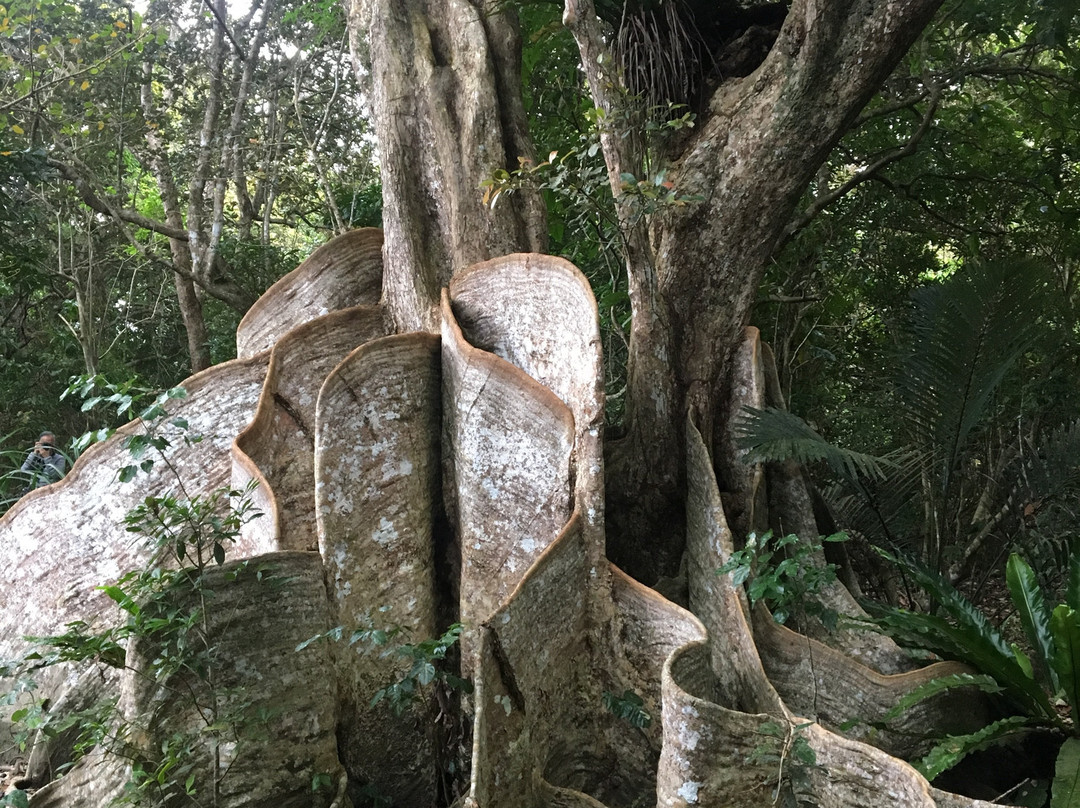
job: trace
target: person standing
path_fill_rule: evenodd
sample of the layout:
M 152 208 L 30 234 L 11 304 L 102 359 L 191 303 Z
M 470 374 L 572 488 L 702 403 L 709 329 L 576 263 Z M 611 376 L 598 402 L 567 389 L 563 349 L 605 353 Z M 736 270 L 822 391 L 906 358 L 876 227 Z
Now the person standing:
M 21 470 L 30 475 L 29 483 L 24 493 L 35 488 L 55 482 L 63 477 L 66 466 L 66 458 L 57 451 L 54 434 L 47 431 L 40 435 L 34 447 L 22 465 Z

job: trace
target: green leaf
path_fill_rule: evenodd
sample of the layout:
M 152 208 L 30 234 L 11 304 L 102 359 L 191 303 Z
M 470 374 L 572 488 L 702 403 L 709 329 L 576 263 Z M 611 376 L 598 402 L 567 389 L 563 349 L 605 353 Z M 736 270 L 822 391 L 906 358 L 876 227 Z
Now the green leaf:
M 1057 692 L 1060 686 L 1053 662 L 1054 652 L 1054 645 L 1049 626 L 1050 616 L 1034 571 L 1018 554 L 1012 553 L 1009 558 L 1006 569 L 1006 582 L 1013 602 L 1028 640 L 1037 653 L 1037 672 L 1041 674 L 1051 692 Z
M 1010 646 L 1013 652 L 1014 658 L 1027 676 L 1034 680 L 1035 676 L 1034 670 L 1031 662 L 1028 656 L 1024 653 L 1022 649 L 1013 642 Z
M 862 453 L 837 447 L 829 443 L 799 417 L 785 410 L 774 408 L 758 409 L 744 406 L 743 412 L 736 422 L 736 445 L 748 451 L 743 460 L 748 463 L 772 461 L 794 460 L 804 464 L 819 461 L 826 463 L 837 474 L 852 481 L 861 476 L 884 479 L 888 461 Z
M 102 591 L 111 599 L 118 604 L 121 608 L 134 614 L 133 607 L 137 612 L 137 607 L 129 596 L 119 586 L 107 585 L 98 588 Z
M 416 672 L 416 677 L 421 686 L 425 686 L 431 683 L 435 679 L 436 671 L 434 665 L 429 662 L 424 662 L 419 665 Z
M 1012 652 L 1002 635 L 983 613 L 962 595 L 940 574 L 909 558 L 899 558 L 879 548 L 874 548 L 882 557 L 894 564 L 901 565 L 931 596 L 959 626 L 979 637 L 980 642 L 1006 658 L 1012 660 Z
M 324 634 L 318 634 L 303 641 L 296 646 L 294 650 L 296 652 L 302 651 L 314 643 L 326 638 Z
M 1049 270 L 1045 264 L 1032 260 L 1011 259 L 987 263 L 965 262 L 965 272 L 952 275 L 945 283 L 929 284 L 913 292 L 904 370 L 897 380 L 900 413 L 917 438 L 917 443 L 940 458 L 938 479 L 933 484 L 941 491 L 949 491 L 973 430 L 985 415 L 994 393 L 1030 342 L 1046 306 L 1045 292 Z
M 1050 628 L 1054 642 L 1054 653 L 1053 664 L 1074 716 L 1080 715 L 1080 613 L 1061 603 L 1053 611 L 1050 618 Z
M 651 725 L 652 717 L 645 708 L 642 698 L 636 693 L 627 689 L 620 697 L 609 691 L 604 691 L 602 695 L 602 701 L 605 708 L 618 718 L 628 721 L 631 725 L 640 728 L 646 728 Z
M 1055 772 L 1052 788 L 1050 808 L 1080 808 L 1080 738 L 1073 737 L 1066 740 L 1059 751 L 1055 766 Z
M 123 467 L 119 470 L 118 477 L 119 481 L 123 483 L 129 482 L 137 476 L 138 472 L 138 467 L 133 465 L 128 465 Z
M 1014 716 L 993 723 L 974 733 L 961 736 L 950 736 L 933 748 L 916 766 L 926 779 L 931 781 L 943 772 L 951 768 L 970 754 L 998 743 L 1031 724 L 1033 719 L 1021 716 Z
M 4 796 L 2 804 L 14 808 L 29 808 L 29 798 L 27 792 L 17 789 Z
M 222 544 L 215 541 L 213 549 L 213 556 L 216 564 L 220 566 L 225 562 L 226 554 L 225 550 Z
M 1076 611 L 1080 611 L 1080 553 L 1074 552 L 1070 554 L 1069 573 L 1065 597 L 1067 605 Z
M 885 714 L 882 720 L 886 722 L 891 721 L 913 706 L 934 696 L 959 687 L 973 687 L 988 693 L 998 693 L 1003 690 L 1002 686 L 991 676 L 983 674 L 974 674 L 960 673 L 935 678 L 915 688 L 898 701 L 896 705 Z

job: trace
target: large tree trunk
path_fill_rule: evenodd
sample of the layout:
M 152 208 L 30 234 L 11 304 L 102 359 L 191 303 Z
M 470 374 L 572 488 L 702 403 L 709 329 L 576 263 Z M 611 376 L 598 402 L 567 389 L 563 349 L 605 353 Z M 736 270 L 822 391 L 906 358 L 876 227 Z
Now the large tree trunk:
M 112 484 L 131 425 L 83 457 L 64 481 L 27 496 L 0 521 L 5 560 L 9 567 L 30 569 L 0 608 L 4 654 L 19 653 L 25 634 L 48 635 L 77 619 L 108 621 L 111 601 L 86 583 L 129 568 L 140 556 L 115 514 L 182 479 L 187 495 L 204 494 L 231 476 L 233 487 L 257 479 L 254 501 L 264 518 L 247 524 L 230 551 L 245 561 L 204 579 L 210 591 L 242 574 L 221 598 L 206 597 L 201 643 L 219 653 L 177 679 L 153 663 L 156 633 L 129 645 L 125 669 L 104 678 L 93 668 L 74 678 L 50 668 L 39 679 L 59 718 L 123 680 L 123 719 L 137 754 L 151 761 L 178 736 L 194 746 L 189 761 L 199 794 L 217 794 L 219 806 L 342 806 L 350 786 L 373 788 L 406 808 L 596 806 L 772 807 L 781 796 L 828 807 L 977 805 L 933 791 L 915 771 L 882 750 L 829 732 L 853 718 L 879 723 L 899 697 L 935 675 L 935 670 L 885 676 L 810 638 L 781 630 L 714 571 L 730 556 L 733 542 L 709 453 L 692 419 L 686 419 L 688 574 L 690 613 L 613 567 L 604 556 L 603 393 L 597 308 L 585 277 L 561 258 L 518 254 L 483 262 L 456 276 L 441 298 L 441 333 L 382 336 L 382 311 L 372 304 L 381 234 L 356 230 L 331 242 L 268 291 L 237 329 L 240 360 L 193 377 L 167 423 L 174 450 L 136 489 Z M 455 613 L 463 620 L 462 671 L 475 681 L 470 697 L 446 692 L 410 701 L 395 713 L 371 702 L 371 694 L 413 665 L 376 641 L 298 655 L 314 638 L 391 624 L 422 639 L 442 630 Z M 104 747 L 40 793 L 34 803 L 104 808 L 130 774 L 129 760 Z M 761 406 L 771 393 L 767 356 L 751 328 L 731 369 L 746 400 Z M 768 476 L 767 505 L 812 523 L 801 479 L 780 471 L 747 475 L 750 501 Z M 60 736 L 39 739 L 26 782 L 41 785 L 71 754 Z M 771 738 L 785 744 L 801 737 L 819 763 L 804 770 L 751 754 Z M 924 714 L 874 738 L 889 751 L 908 751 L 929 725 Z M 881 642 L 840 631 L 844 650 L 885 669 Z M 603 707 L 632 693 L 655 721 L 630 724 Z M 43 516 L 66 508 L 74 517 L 43 531 Z M 178 441 L 181 417 L 208 441 Z M 199 708 L 204 685 L 227 720 Z M 440 772 L 461 772 L 471 759 L 471 778 L 447 784 Z M 257 741 L 286 738 L 284 757 Z M 952 716 L 976 718 L 967 704 L 952 704 Z M 247 700 L 255 715 L 233 710 L 236 695 Z M 289 708 L 260 715 L 263 702 Z M 473 744 L 462 743 L 472 717 Z
M 601 141 L 623 231 L 633 315 L 627 402 L 628 435 L 606 452 L 607 546 L 609 558 L 649 584 L 678 570 L 686 540 L 687 446 L 699 442 L 711 458 L 738 539 L 748 530 L 784 524 L 807 538 L 817 535 L 807 491 L 796 469 L 746 469 L 730 441 L 731 422 L 744 404 L 764 405 L 771 382 L 768 355 L 747 328 L 758 284 L 807 186 L 833 146 L 928 22 L 941 0 L 845 0 L 826 4 L 794 0 L 769 56 L 747 76 L 724 79 L 699 108 L 696 128 L 666 157 L 675 192 L 701 202 L 667 208 L 644 221 L 623 186 L 622 172 L 638 174 L 646 163 L 635 140 L 602 130 Z M 362 27 L 369 37 L 376 130 L 380 139 L 386 233 L 384 303 L 397 330 L 433 330 L 435 293 L 472 261 L 542 244 L 541 220 L 528 196 L 514 195 L 511 204 L 484 208 L 479 185 L 497 168 L 514 169 L 518 157 L 529 157 L 517 89 L 515 20 L 484 2 L 354 2 L 350 18 L 356 56 Z M 567 0 L 564 21 L 574 34 L 596 107 L 612 113 L 627 95 L 591 0 Z M 843 631 L 828 640 L 871 669 L 892 673 L 904 666 L 896 647 L 873 636 Z M 785 704 L 817 704 L 817 696 L 800 692 L 803 682 L 746 709 L 790 715 Z M 725 586 L 707 574 L 690 580 L 691 597 L 709 604 Z M 729 609 L 705 627 L 754 644 Z M 781 662 L 783 642 L 776 642 L 762 662 L 778 682 L 796 661 Z M 839 769 L 856 764 L 824 736 L 815 742 Z M 840 611 L 858 611 L 849 594 L 841 588 L 827 595 Z M 772 690 L 763 673 L 748 669 L 737 676 L 759 679 L 759 692 Z M 712 674 L 724 679 L 723 661 L 714 658 Z M 501 593 L 481 610 L 488 613 L 508 593 Z M 485 675 L 482 637 L 478 676 Z M 721 702 L 739 697 L 721 689 Z M 477 401 L 464 395 L 469 412 Z M 496 341 L 495 354 L 509 349 Z
M 452 0 L 353 0 L 349 14 L 354 55 L 366 31 L 373 68 L 373 104 L 384 199 L 385 264 L 384 297 L 396 329 L 437 331 L 439 293 L 454 274 L 475 262 L 516 251 L 542 251 L 547 241 L 542 199 L 518 194 L 511 204 L 492 209 L 482 202 L 480 184 L 497 169 L 517 165 L 518 157 L 532 156 L 520 91 L 520 47 L 516 21 L 503 2 Z
M 676 194 L 703 198 L 699 203 L 665 209 L 646 224 L 622 189 L 621 173 L 639 173 L 643 160 L 637 140 L 602 131 L 602 145 L 624 228 L 633 317 L 628 373 L 626 438 L 608 447 L 609 550 L 616 561 L 641 577 L 675 573 L 682 552 L 683 416 L 692 413 L 710 447 L 721 440 L 731 414 L 729 364 L 749 319 L 758 284 L 805 188 L 839 138 L 926 24 L 941 0 L 848 0 L 823 5 L 799 0 L 792 5 L 776 42 L 762 64 L 748 76 L 723 79 L 697 112 L 697 128 L 665 157 Z M 516 22 L 504 5 L 474 2 L 354 0 L 350 15 L 355 58 L 366 30 L 372 63 L 373 101 L 384 182 L 387 272 L 384 299 L 398 330 L 434 330 L 437 290 L 468 264 L 507 252 L 540 249 L 544 239 L 538 200 L 519 193 L 489 210 L 479 192 L 480 183 L 497 168 L 516 168 L 518 158 L 532 156 L 520 101 Z M 626 103 L 617 64 L 609 50 L 591 0 L 567 0 L 564 20 L 574 33 L 596 105 L 609 112 Z
M 761 270 L 814 167 L 932 11 L 934 0 L 835 4 L 821 13 L 810 0 L 795 0 L 777 47 L 756 74 L 718 90 L 675 166 L 678 187 L 703 192 L 704 203 L 628 233 L 627 261 L 634 291 L 634 421 L 611 503 L 639 491 L 642 525 L 624 535 L 625 557 L 655 575 L 638 537 L 653 537 L 652 558 L 673 559 L 686 543 L 685 609 L 636 581 L 605 559 L 605 482 L 600 340 L 596 306 L 586 279 L 562 259 L 517 253 L 465 267 L 464 262 L 542 241 L 536 200 L 518 199 L 521 208 L 486 209 L 479 201 L 479 179 L 527 146 L 514 91 L 514 25 L 499 9 L 452 0 L 372 1 L 370 31 L 388 205 L 382 308 L 370 304 L 370 257 L 381 236 L 357 231 L 338 238 L 270 289 L 239 326 L 236 371 L 268 362 L 258 406 L 225 398 L 214 370 L 189 382 L 211 407 L 254 410 L 254 418 L 229 448 L 234 486 L 257 479 L 256 502 L 267 517 L 241 534 L 236 549 L 257 566 L 290 560 L 304 570 L 288 577 L 291 597 L 256 602 L 247 621 L 285 621 L 291 632 L 251 632 L 227 619 L 220 636 L 278 637 L 269 661 L 227 644 L 225 677 L 244 693 L 246 677 L 265 682 L 261 692 L 299 691 L 298 658 L 281 652 L 305 634 L 338 635 L 388 611 L 397 625 L 426 635 L 462 618 L 461 667 L 476 689 L 458 698 L 472 722 L 471 777 L 458 794 L 439 782 L 468 725 L 452 696 L 410 702 L 402 719 L 364 705 L 371 689 L 410 663 L 343 647 L 319 657 L 311 671 L 323 695 L 288 724 L 321 742 L 287 744 L 297 758 L 266 763 L 300 773 L 257 805 L 299 805 L 296 784 L 328 772 L 340 785 L 332 804 L 345 805 L 346 783 L 375 785 L 403 807 L 677 806 L 766 808 L 782 800 L 838 808 L 979 805 L 938 791 L 896 757 L 934 725 L 935 707 L 873 737 L 877 748 L 832 731 L 857 719 L 878 724 L 904 693 L 953 667 L 906 672 L 899 649 L 877 635 L 844 629 L 828 635 L 781 630 L 718 570 L 746 531 L 776 525 L 809 538 L 817 533 L 809 493 L 798 468 L 743 466 L 730 444 L 728 420 L 742 405 L 781 404 L 769 352 L 746 323 Z M 89 495 L 112 478 L 102 464 L 85 462 L 54 490 L 35 492 L 0 522 L 28 536 L 47 510 L 30 506 L 46 495 L 96 508 Z M 7 642 L 60 625 L 76 604 L 46 588 L 25 593 L 26 614 L 4 609 Z M 566 8 L 603 107 L 602 47 L 590 3 Z M 66 804 L 90 782 L 84 762 L 42 804 Z M 620 693 L 659 720 L 632 724 L 612 716 Z M 606 136 L 606 156 L 613 176 L 635 156 Z M 830 607 L 854 612 L 850 596 L 840 587 L 822 593 Z M 41 532 L 44 543 L 78 533 L 86 519 Z M 204 458 L 184 446 L 176 461 L 208 476 Z M 169 729 L 170 712 L 147 728 L 147 750 Z M 325 758 L 328 721 L 335 720 L 337 761 Z M 952 703 L 962 733 L 978 710 Z M 815 753 L 816 766 L 790 759 L 796 743 Z M 122 569 L 111 556 L 94 554 L 79 561 Z M 71 572 L 53 567 L 53 582 L 66 592 Z M 287 552 L 316 543 L 322 561 Z M 249 804 L 240 786 L 221 805 Z M 121 447 L 118 439 L 95 453 L 102 462 Z M 23 542 L 0 542 L 17 561 Z M 382 338 L 384 316 L 400 332 Z
M 674 192 L 702 202 L 667 208 L 653 218 L 649 243 L 632 232 L 628 260 L 633 309 L 627 438 L 612 448 L 608 492 L 617 536 L 608 539 L 613 557 L 635 572 L 659 569 L 670 574 L 682 550 L 677 533 L 657 529 L 670 523 L 673 493 L 678 498 L 683 440 L 680 429 L 657 425 L 678 424 L 681 414 L 690 413 L 720 457 L 726 454 L 722 427 L 731 417 L 731 361 L 742 340 L 761 278 L 804 190 L 835 144 L 931 18 L 941 0 L 848 0 L 826 4 L 795 0 L 765 61 L 748 76 L 723 80 L 699 110 L 695 132 L 665 156 Z M 602 37 L 592 0 L 567 0 L 564 20 L 573 30 L 597 107 L 611 109 L 622 77 Z M 613 192 L 622 209 L 634 203 L 622 191 L 621 172 L 635 173 L 643 161 L 626 138 L 602 137 Z M 668 546 L 657 555 L 657 536 Z

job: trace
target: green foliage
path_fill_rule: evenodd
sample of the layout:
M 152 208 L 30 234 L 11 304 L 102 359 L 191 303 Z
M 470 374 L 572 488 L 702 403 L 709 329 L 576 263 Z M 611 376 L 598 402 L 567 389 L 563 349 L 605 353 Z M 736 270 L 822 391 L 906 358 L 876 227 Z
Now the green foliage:
M 401 715 L 411 706 L 420 700 L 429 685 L 437 684 L 466 693 L 473 691 L 471 683 L 447 670 L 445 663 L 447 654 L 459 641 L 463 626 L 455 622 L 440 637 L 426 640 L 414 644 L 406 643 L 392 649 L 392 653 L 408 663 L 408 669 L 394 682 L 376 692 L 370 702 L 372 707 L 385 700 L 396 715 Z
M 814 722 L 781 724 L 774 721 L 765 721 L 758 726 L 756 733 L 762 737 L 763 741 L 754 747 L 746 759 L 747 764 L 777 765 L 777 773 L 773 796 L 774 802 L 778 801 L 785 783 L 797 790 L 806 789 L 809 785 L 809 776 L 812 770 L 818 767 L 816 753 L 802 732 Z
M 1069 736 L 1059 751 L 1051 805 L 1073 805 L 1077 792 L 1080 729 L 1075 718 L 1080 714 L 1080 614 L 1065 602 L 1049 611 L 1033 569 L 1016 553 L 1008 560 L 1006 578 L 1011 600 L 1034 654 L 1034 663 L 1016 645 L 1008 645 L 992 623 L 939 575 L 909 561 L 913 576 L 934 600 L 943 616 L 919 614 L 877 605 L 870 606 L 877 625 L 900 642 L 967 663 L 980 672 L 976 675 L 958 674 L 932 680 L 907 696 L 885 717 L 888 721 L 923 699 L 955 687 L 973 687 L 1002 698 L 1015 715 L 1000 719 L 973 733 L 942 739 L 917 766 L 929 780 L 955 765 L 970 754 L 993 745 L 1010 743 L 1033 728 L 1046 728 Z M 1074 556 L 1070 581 L 1080 582 L 1080 557 Z M 1075 603 L 1080 596 L 1080 590 L 1070 587 L 1069 600 Z M 1059 699 L 1068 706 L 1068 718 L 1055 707 Z
M 826 441 L 803 420 L 786 410 L 770 407 L 763 409 L 745 407 L 742 415 L 736 422 L 736 446 L 747 451 L 743 458 L 746 463 L 793 460 L 801 464 L 810 464 L 821 460 L 837 475 L 850 480 L 860 476 L 884 478 L 886 461 L 858 452 L 834 446 Z
M 893 353 L 892 386 L 883 403 L 891 413 L 888 438 L 875 455 L 834 447 L 797 415 L 774 409 L 748 411 L 739 424 L 738 446 L 748 450 L 748 461 L 793 459 L 802 462 L 823 461 L 836 484 L 829 495 L 843 522 L 879 546 L 898 546 L 957 578 L 971 568 L 976 553 L 987 541 L 1002 542 L 1001 535 L 1017 537 L 1028 529 L 1028 520 L 1020 518 L 1015 502 L 1056 502 L 1044 523 L 1049 527 L 1055 515 L 1053 543 L 1073 534 L 1060 506 L 1080 495 L 1076 456 L 1067 449 L 1077 444 L 1074 432 L 1061 427 L 1057 412 L 1033 413 L 1030 420 L 1001 402 L 1012 399 L 1012 389 L 1029 354 L 1052 348 L 1044 323 L 1052 314 L 1050 269 L 1044 262 L 1014 259 L 971 263 L 916 291 L 899 334 L 899 348 Z M 1047 421 L 1056 428 L 1044 431 L 1040 425 Z M 1023 406 L 1026 393 L 1015 405 Z
M 609 691 L 603 691 L 602 698 L 604 708 L 621 720 L 624 720 L 636 728 L 648 728 L 652 722 L 652 715 L 645 709 L 643 699 L 636 693 L 630 690 L 625 690 L 621 696 L 615 694 Z
M 137 9 L 116 0 L 76 4 L 61 0 L 13 0 L 0 17 L 0 351 L 0 420 L 22 446 L 42 427 L 70 436 L 101 425 L 57 399 L 67 378 L 78 373 L 141 377 L 148 387 L 163 387 L 191 373 L 189 344 L 171 267 L 196 276 L 199 308 L 212 362 L 234 356 L 235 327 L 246 305 L 345 222 L 328 214 L 336 188 L 368 188 L 376 177 L 354 77 L 343 54 L 344 13 L 338 4 L 287 2 L 240 11 L 226 20 L 227 30 L 254 58 L 247 72 L 234 51 L 215 64 L 212 16 L 201 2 L 151 2 Z M 169 240 L 159 229 L 199 230 L 199 246 L 217 245 L 212 257 Z M 218 120 L 208 148 L 199 146 L 202 122 Z M 178 192 L 170 210 L 182 220 L 166 224 L 168 187 Z M 222 205 L 215 205 L 216 181 L 229 184 Z M 233 114 L 210 115 L 210 99 Z M 137 227 L 130 218 L 154 222 L 156 227 Z M 85 204 L 88 196 L 97 197 L 96 210 Z M 245 72 L 251 82 L 240 91 Z
M 18 789 L 14 789 L 0 797 L 0 808 L 29 808 L 29 796 L 26 791 Z
M 1054 656 L 1056 644 L 1051 629 L 1052 620 L 1034 572 L 1028 564 L 1016 553 L 1009 557 L 1006 569 L 1006 583 L 1013 603 L 1017 605 L 1017 613 L 1029 643 L 1036 652 L 1035 658 L 1036 662 L 1035 670 L 1044 688 L 1053 694 L 1060 689 L 1059 672 L 1072 667 L 1066 664 L 1046 666 L 1045 662 Z
M 255 487 L 254 482 L 244 489 L 219 488 L 205 496 L 196 496 L 189 500 L 179 499 L 172 495 L 148 496 L 125 516 L 126 531 L 145 536 L 154 535 L 157 549 L 167 551 L 178 565 L 191 564 L 198 570 L 204 570 L 212 561 L 219 566 L 224 563 L 227 549 L 239 535 L 243 526 L 261 515 L 252 505 L 250 497 Z
M 925 649 L 944 657 L 967 663 L 979 672 L 993 677 L 1003 688 L 1002 694 L 1014 710 L 1060 727 L 1061 722 L 1048 694 L 1035 679 L 1031 662 L 1019 648 L 1010 645 L 986 616 L 966 599 L 939 574 L 910 559 L 904 559 L 879 551 L 891 563 L 904 566 L 915 582 L 931 596 L 940 611 L 940 615 L 918 613 L 867 601 L 865 605 L 879 628 L 894 637 L 901 645 Z M 1023 609 L 1024 600 L 1013 605 Z M 1051 666 L 1050 660 L 1043 660 L 1048 670 Z
M 396 715 L 401 715 L 412 706 L 431 694 L 434 688 L 442 687 L 451 690 L 466 693 L 472 692 L 472 683 L 454 674 L 452 654 L 459 642 L 463 627 L 460 623 L 451 624 L 439 637 L 426 639 L 417 643 L 391 643 L 409 632 L 404 626 L 376 628 L 370 615 L 364 625 L 352 631 L 348 637 L 347 646 L 359 643 L 370 649 L 379 649 L 381 656 L 399 659 L 401 672 L 395 680 L 375 692 L 369 704 L 373 707 L 384 701 Z M 345 636 L 344 626 L 335 626 L 298 644 L 295 651 L 300 652 L 315 642 L 326 640 L 341 642 Z
M 941 284 L 925 286 L 914 293 L 906 332 L 903 373 L 897 378 L 902 412 L 918 450 L 942 458 L 934 465 L 935 483 L 944 496 L 950 493 L 962 459 L 968 453 L 970 436 L 987 415 L 987 404 L 1033 339 L 1040 316 L 1047 308 L 1048 271 L 1044 264 L 1023 258 L 973 264 Z
M 1016 716 L 996 721 L 976 732 L 961 736 L 950 736 L 940 742 L 917 763 L 916 767 L 928 780 L 932 780 L 945 771 L 953 767 L 969 755 L 997 744 L 1004 744 L 1015 740 L 1018 732 L 1028 729 L 1034 723 L 1031 718 L 1023 716 Z
M 335 200 L 349 228 L 372 227 L 382 227 L 382 187 L 380 183 L 372 183 L 361 187 L 344 187 L 335 192 Z
M 1069 738 L 1064 743 L 1058 756 L 1055 767 L 1055 771 L 1050 808 L 1078 808 L 1080 804 L 1080 738 Z
M 202 440 L 202 436 L 187 433 L 188 423 L 184 418 L 168 417 L 167 405 L 170 401 L 187 398 L 187 390 L 179 386 L 160 392 L 143 387 L 134 378 L 118 384 L 113 383 L 100 374 L 74 377 L 62 397 L 77 396 L 83 399 L 82 411 L 86 412 L 106 403 L 115 408 L 117 418 L 121 423 L 137 413 L 142 431 L 129 434 L 124 438 L 123 446 L 137 463 L 128 464 L 118 470 L 119 482 L 130 482 L 141 472 L 149 473 L 154 464 L 154 455 L 164 459 L 171 443 L 164 433 L 167 427 L 180 431 L 186 444 L 193 444 Z M 73 442 L 73 451 L 80 454 L 88 446 L 106 439 L 114 433 L 115 429 L 103 428 L 85 434 Z
M 769 607 L 776 622 L 784 623 L 794 614 L 802 620 L 809 616 L 815 617 L 829 630 L 835 630 L 838 616 L 835 610 L 827 607 L 815 596 L 836 580 L 836 564 L 820 563 L 816 558 L 822 548 L 821 544 L 802 540 L 796 534 L 789 534 L 774 540 L 772 532 L 768 531 L 760 536 L 751 532 L 743 549 L 732 553 L 731 558 L 718 570 L 716 574 L 731 574 L 733 584 L 737 587 L 747 582 L 747 594 L 752 606 L 762 601 Z M 820 538 L 824 542 L 840 542 L 848 540 L 846 534 L 838 533 Z
M 935 678 L 916 687 L 900 699 L 881 719 L 885 722 L 891 721 L 915 705 L 940 694 L 956 688 L 973 688 L 989 694 L 996 694 L 1002 692 L 1003 688 L 992 676 L 981 674 L 958 673 Z

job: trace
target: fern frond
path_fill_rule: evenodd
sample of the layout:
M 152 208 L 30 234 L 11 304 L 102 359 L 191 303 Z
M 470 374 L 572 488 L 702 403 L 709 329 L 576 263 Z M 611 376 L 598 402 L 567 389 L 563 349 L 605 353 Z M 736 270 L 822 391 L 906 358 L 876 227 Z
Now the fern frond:
M 881 719 L 885 722 L 891 721 L 912 707 L 936 695 L 961 687 L 971 687 L 990 694 L 1000 693 L 1004 688 L 991 676 L 984 674 L 976 674 L 959 673 L 935 678 L 915 688 L 898 701 Z
M 950 736 L 936 746 L 920 761 L 915 766 L 928 780 L 932 780 L 945 771 L 956 765 L 969 754 L 1009 740 L 1011 736 L 1032 725 L 1032 719 L 1015 716 L 997 721 L 974 733 L 961 736 Z
M 837 474 L 845 479 L 854 480 L 861 476 L 884 479 L 887 461 L 862 453 L 834 446 L 823 438 L 799 417 L 785 410 L 774 408 L 759 409 L 746 406 L 736 424 L 736 445 L 748 451 L 744 458 L 747 463 L 792 460 L 804 464 L 820 461 L 825 463 Z
M 969 265 L 945 282 L 922 288 L 913 293 L 902 375 L 898 382 L 899 399 L 915 442 L 938 455 L 937 476 L 942 492 L 946 492 L 973 429 L 983 418 L 992 395 L 1033 338 L 1040 314 L 1045 310 L 1049 275 L 1046 266 L 1029 258 Z

